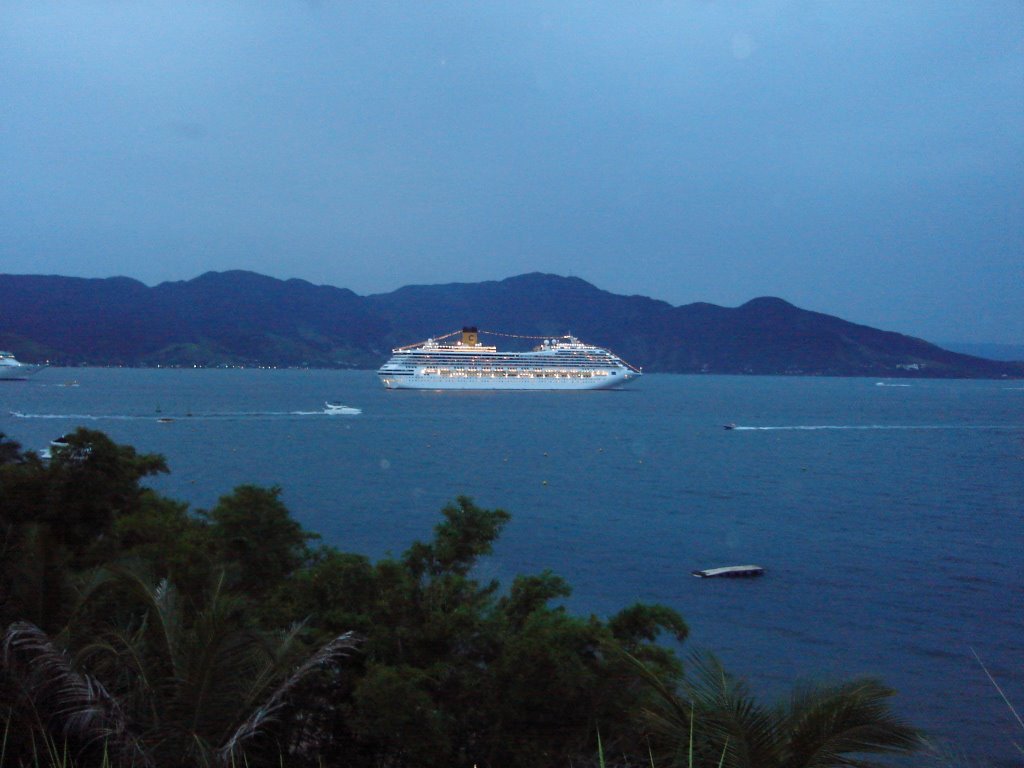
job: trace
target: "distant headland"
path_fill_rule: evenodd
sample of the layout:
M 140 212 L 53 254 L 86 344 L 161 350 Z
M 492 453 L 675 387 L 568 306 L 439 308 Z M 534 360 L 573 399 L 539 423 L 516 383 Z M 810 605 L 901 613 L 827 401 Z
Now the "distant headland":
M 150 287 L 129 278 L 86 279 L 57 276 L 0 275 L 0 346 L 26 361 L 49 361 L 53 365 L 198 366 L 274 366 L 346 368 L 373 368 L 383 363 L 392 348 L 471 324 L 483 329 L 533 336 L 557 336 L 570 332 L 589 342 L 608 347 L 648 372 L 775 375 L 859 376 L 915 378 L 1024 378 L 1024 362 L 996 361 L 950 351 L 917 338 L 852 323 L 830 315 L 803 310 L 779 298 L 758 297 L 734 309 L 701 302 L 677 307 L 652 298 L 611 294 L 578 278 L 532 273 L 497 281 L 408 286 L 386 294 L 360 296 L 349 290 L 231 270 Z

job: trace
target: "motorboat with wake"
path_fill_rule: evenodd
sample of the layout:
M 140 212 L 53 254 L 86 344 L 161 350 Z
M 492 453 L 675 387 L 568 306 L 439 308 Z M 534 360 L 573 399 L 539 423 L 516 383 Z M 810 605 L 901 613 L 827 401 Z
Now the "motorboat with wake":
M 327 401 L 325 404 L 325 413 L 329 415 L 358 415 L 362 413 L 361 409 L 349 406 L 337 401 Z

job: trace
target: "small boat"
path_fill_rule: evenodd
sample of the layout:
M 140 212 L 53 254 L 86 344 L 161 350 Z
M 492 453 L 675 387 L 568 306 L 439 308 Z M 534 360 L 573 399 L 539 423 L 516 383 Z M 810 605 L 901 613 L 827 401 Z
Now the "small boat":
M 711 578 L 715 577 L 732 578 L 748 578 L 761 576 L 765 573 L 763 567 L 756 565 L 740 565 L 692 571 L 692 575 L 699 578 Z
M 327 401 L 325 404 L 325 413 L 331 415 L 358 415 L 362 413 L 361 409 L 345 405 L 337 401 Z
M 737 424 L 733 423 L 728 423 L 723 425 L 723 429 L 728 430 L 732 430 L 736 429 Z
M 159 423 L 170 423 L 174 422 L 174 419 L 169 417 L 162 417 L 157 419 L 158 424 Z
M 66 449 L 70 449 L 71 445 L 67 443 L 66 435 L 58 437 L 51 441 L 47 447 L 39 451 L 38 454 L 43 461 L 49 461 L 54 457 L 55 452 Z

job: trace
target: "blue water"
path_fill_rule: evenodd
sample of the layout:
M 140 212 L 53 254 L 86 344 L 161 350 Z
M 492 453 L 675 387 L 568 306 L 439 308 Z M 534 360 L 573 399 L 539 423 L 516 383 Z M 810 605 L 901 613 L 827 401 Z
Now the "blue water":
M 687 646 L 713 649 L 765 699 L 782 695 L 793 682 L 875 674 L 899 690 L 898 707 L 910 720 L 969 755 L 1018 766 L 1024 733 L 972 654 L 974 649 L 1019 711 L 1024 708 L 1024 387 L 1020 382 L 928 381 L 877 386 L 876 380 L 650 375 L 623 391 L 567 393 L 386 392 L 369 372 L 304 371 L 52 369 L 27 382 L 0 384 L 0 431 L 33 448 L 78 425 L 104 430 L 120 442 L 167 455 L 173 474 L 154 483 L 161 491 L 204 508 L 239 483 L 279 484 L 296 518 L 337 547 L 376 556 L 403 551 L 414 539 L 429 537 L 441 506 L 459 493 L 513 513 L 512 521 L 479 575 L 502 579 L 550 567 L 574 585 L 571 609 L 605 615 L 637 600 L 662 602 L 681 611 L 693 629 Z M 691 569 L 747 563 L 765 566 L 765 579 L 734 581 L 692 579 Z M 324 400 L 338 400 L 364 409 L 360 417 L 322 414 Z

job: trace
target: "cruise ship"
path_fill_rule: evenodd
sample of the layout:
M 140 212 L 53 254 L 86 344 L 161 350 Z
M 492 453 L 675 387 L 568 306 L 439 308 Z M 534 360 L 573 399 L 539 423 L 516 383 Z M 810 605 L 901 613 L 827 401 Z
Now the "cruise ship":
M 5 351 L 0 351 L 0 380 L 19 380 L 24 379 L 31 375 L 36 373 L 46 367 L 45 365 L 35 365 L 22 363 L 16 360 L 12 353 Z
M 457 341 L 445 343 L 447 339 L 459 335 L 458 331 L 439 338 L 393 350 L 393 356 L 377 371 L 381 380 L 388 389 L 522 390 L 560 390 L 605 389 L 619 386 L 641 375 L 641 371 L 605 349 L 584 343 L 572 336 L 545 339 L 530 352 L 499 352 L 496 347 L 480 344 L 476 327 L 466 327 Z

